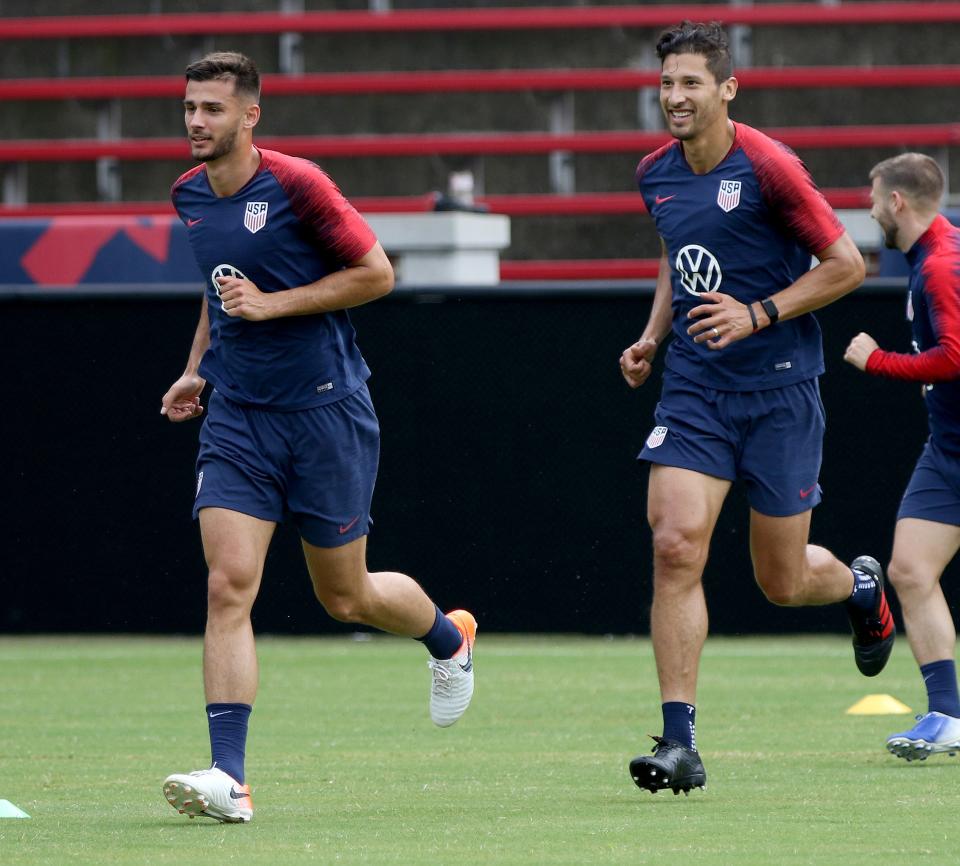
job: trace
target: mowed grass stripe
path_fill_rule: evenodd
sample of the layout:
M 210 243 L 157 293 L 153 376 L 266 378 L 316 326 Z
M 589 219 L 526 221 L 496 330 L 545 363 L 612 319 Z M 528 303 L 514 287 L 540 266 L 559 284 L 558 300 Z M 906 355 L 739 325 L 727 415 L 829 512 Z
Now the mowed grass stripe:
M 647 639 L 499 636 L 481 633 L 477 649 L 477 693 L 468 715 L 450 730 L 434 729 L 427 716 L 428 670 L 421 645 L 378 635 L 366 640 L 267 637 L 260 641 L 261 693 L 252 720 L 247 766 L 257 812 L 250 826 L 226 826 L 179 817 L 161 798 L 163 776 L 200 767 L 208 760 L 198 639 L 99 637 L 0 638 L 0 794 L 33 815 L 30 820 L 0 819 L 0 862 L 26 866 L 45 864 L 301 863 L 626 864 L 684 861 L 721 866 L 952 862 L 960 839 L 953 818 L 960 806 L 960 759 L 944 757 L 907 765 L 883 750 L 885 736 L 910 725 L 911 716 L 847 717 L 844 710 L 868 692 L 889 692 L 919 711 L 925 709 L 921 681 L 903 640 L 884 674 L 870 681 L 856 673 L 847 637 L 711 638 L 703 657 L 697 735 L 708 773 L 707 792 L 649 794 L 634 787 L 625 768 L 630 758 L 652 745 L 646 733 L 659 733 L 659 704 L 652 651 Z

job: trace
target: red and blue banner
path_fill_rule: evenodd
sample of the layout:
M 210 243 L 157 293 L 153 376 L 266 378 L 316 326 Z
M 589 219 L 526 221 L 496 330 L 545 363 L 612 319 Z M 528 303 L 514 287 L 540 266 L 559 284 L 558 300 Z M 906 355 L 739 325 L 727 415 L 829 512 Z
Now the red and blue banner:
M 199 290 L 205 282 L 195 263 L 184 226 L 175 216 L 73 216 L 0 220 L 0 287 L 30 286 L 63 289 L 111 285 L 126 287 L 195 284 Z

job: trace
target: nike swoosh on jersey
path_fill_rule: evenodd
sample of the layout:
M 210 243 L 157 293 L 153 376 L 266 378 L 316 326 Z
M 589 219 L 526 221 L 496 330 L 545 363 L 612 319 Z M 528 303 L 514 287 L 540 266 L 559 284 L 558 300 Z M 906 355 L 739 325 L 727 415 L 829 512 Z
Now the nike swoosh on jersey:
M 809 488 L 805 490 L 800 490 L 799 494 L 801 499 L 805 499 L 816 489 L 817 485 L 815 484 Z
M 188 228 L 196 225 L 204 219 L 202 218 L 198 218 L 196 219 L 188 219 L 187 224 Z
M 670 200 L 677 196 L 675 194 L 668 196 L 659 196 L 659 195 L 655 197 L 655 204 L 663 203 Z

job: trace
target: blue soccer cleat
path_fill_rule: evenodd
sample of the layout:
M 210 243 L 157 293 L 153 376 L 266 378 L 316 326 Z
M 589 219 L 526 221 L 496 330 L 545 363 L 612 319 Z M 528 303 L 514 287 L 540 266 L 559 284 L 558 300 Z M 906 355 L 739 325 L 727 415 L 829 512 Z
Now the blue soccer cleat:
M 917 716 L 917 724 L 908 731 L 891 735 L 886 742 L 887 748 L 891 753 L 908 761 L 916 760 L 925 760 L 930 754 L 941 753 L 956 754 L 960 749 L 960 719 L 937 712 L 930 712 L 921 716 Z

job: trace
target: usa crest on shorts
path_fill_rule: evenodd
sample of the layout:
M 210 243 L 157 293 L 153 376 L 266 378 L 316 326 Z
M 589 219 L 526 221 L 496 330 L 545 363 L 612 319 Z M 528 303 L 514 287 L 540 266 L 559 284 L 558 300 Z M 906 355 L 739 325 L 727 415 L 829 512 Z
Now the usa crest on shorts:
M 247 202 L 244 215 L 244 226 L 252 233 L 256 233 L 264 227 L 266 222 L 268 207 L 268 202 Z
M 646 447 L 651 449 L 659 447 L 665 440 L 668 430 L 667 426 L 656 426 L 649 435 L 646 441 Z
M 740 203 L 741 181 L 721 180 L 717 198 L 717 203 L 724 212 L 728 212 L 737 207 Z

